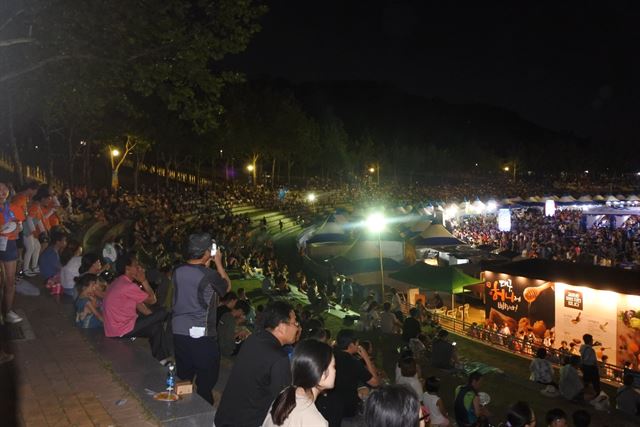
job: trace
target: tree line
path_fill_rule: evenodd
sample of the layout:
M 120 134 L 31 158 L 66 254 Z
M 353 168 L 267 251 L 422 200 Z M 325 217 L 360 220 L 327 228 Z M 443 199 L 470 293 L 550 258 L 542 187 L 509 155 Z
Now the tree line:
M 112 169 L 116 185 L 120 165 L 132 165 L 134 187 L 138 186 L 139 164 L 146 163 L 218 179 L 247 178 L 250 164 L 254 180 L 286 184 L 314 176 L 347 182 L 381 174 L 386 179 L 413 183 L 430 175 L 499 173 L 504 164 L 517 164 L 522 174 L 528 168 L 572 170 L 585 147 L 578 138 L 525 126 L 510 116 L 487 127 L 485 113 L 451 112 L 451 106 L 433 101 L 427 108 L 422 100 L 388 93 L 387 87 L 373 87 L 359 92 L 299 86 L 264 80 L 248 81 L 241 73 L 226 68 L 223 58 L 244 51 L 260 29 L 260 19 L 268 10 L 261 2 L 249 0 L 106 0 L 7 0 L 0 7 L 0 137 L 18 170 L 24 162 L 40 165 L 50 178 L 56 174 L 70 184 L 90 183 L 97 168 Z M 544 147 L 554 147 L 553 157 Z

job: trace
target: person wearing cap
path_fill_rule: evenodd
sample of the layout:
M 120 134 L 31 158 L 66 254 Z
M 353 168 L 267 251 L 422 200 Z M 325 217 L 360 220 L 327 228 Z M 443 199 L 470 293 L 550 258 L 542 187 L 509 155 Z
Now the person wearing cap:
M 220 351 L 217 338 L 217 309 L 220 299 L 231 290 L 231 282 L 222 264 L 221 250 L 217 249 L 212 253 L 212 236 L 207 233 L 198 233 L 188 236 L 186 252 L 186 262 L 175 269 L 173 275 L 174 292 L 172 325 L 174 346 L 177 369 L 177 375 L 180 379 L 193 381 L 194 375 L 198 394 L 213 406 L 212 391 L 218 379 L 220 360 Z M 214 268 L 209 268 L 212 263 Z

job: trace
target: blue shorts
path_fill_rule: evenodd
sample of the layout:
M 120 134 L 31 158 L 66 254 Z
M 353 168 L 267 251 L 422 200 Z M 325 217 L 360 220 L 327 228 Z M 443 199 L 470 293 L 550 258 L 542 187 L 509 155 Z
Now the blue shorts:
M 7 240 L 7 246 L 5 251 L 0 251 L 0 262 L 5 262 L 16 261 L 18 257 L 17 249 L 17 245 L 15 240 Z

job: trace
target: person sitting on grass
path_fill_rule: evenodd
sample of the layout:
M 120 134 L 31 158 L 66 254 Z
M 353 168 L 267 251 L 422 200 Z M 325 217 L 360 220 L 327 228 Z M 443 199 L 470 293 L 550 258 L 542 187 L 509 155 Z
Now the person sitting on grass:
M 436 338 L 432 341 L 431 362 L 432 366 L 441 369 L 454 369 L 458 361 L 457 353 L 455 349 L 455 345 L 447 340 L 449 334 L 447 330 L 441 329 L 437 334 Z
M 579 375 L 578 370 L 580 363 L 580 356 L 572 355 L 565 361 L 565 365 L 560 370 L 560 374 L 559 389 L 562 396 L 569 400 L 575 400 L 579 401 L 583 399 L 584 385 Z
M 98 296 L 100 286 L 97 275 L 87 273 L 80 276 L 75 279 L 76 285 L 76 291 L 78 296 L 75 302 L 76 314 L 76 326 L 86 329 L 98 328 L 102 328 L 104 320 L 101 309 L 102 302 Z
M 446 427 L 450 425 L 450 421 L 448 417 L 448 413 L 443 402 L 438 393 L 440 388 L 440 379 L 434 376 L 431 376 L 425 380 L 425 392 L 422 396 L 421 400 L 423 405 L 425 406 L 430 414 L 431 423 L 430 427 Z
M 458 427 L 474 427 L 483 419 L 487 418 L 490 414 L 486 407 L 481 405 L 479 395 L 480 388 L 483 375 L 477 371 L 469 373 L 467 384 L 458 386 L 455 391 L 454 410 L 456 420 Z
M 428 414 L 423 415 L 419 401 L 414 395 L 411 390 L 404 386 L 400 385 L 385 385 L 373 391 L 365 403 L 364 412 L 364 424 L 368 427 L 424 427 L 428 419 Z
M 550 394 L 557 395 L 557 385 L 553 380 L 553 368 L 550 361 L 546 359 L 547 355 L 547 352 L 545 348 L 539 348 L 536 353 L 536 357 L 531 361 L 530 368 L 532 380 L 540 384 L 548 386 L 542 391 L 546 394 Z
M 623 384 L 616 392 L 616 405 L 617 409 L 627 414 L 634 416 L 640 415 L 640 394 L 633 388 L 634 376 L 627 372 L 623 377 Z

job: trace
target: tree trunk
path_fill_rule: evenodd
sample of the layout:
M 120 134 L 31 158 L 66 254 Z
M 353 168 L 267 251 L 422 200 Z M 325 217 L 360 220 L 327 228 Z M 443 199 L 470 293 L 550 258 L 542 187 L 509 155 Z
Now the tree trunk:
M 160 160 L 159 153 L 160 152 L 156 151 L 156 160 L 155 164 L 156 164 L 155 170 L 156 178 L 155 176 L 156 190 L 156 194 L 159 195 L 160 189 L 160 179 L 159 170 Z
M 14 132 L 14 122 L 12 104 L 9 98 L 8 118 L 9 134 L 9 138 L 11 150 L 12 158 L 16 180 L 18 187 L 22 187 L 24 183 L 23 169 L 18 149 L 17 142 Z
M 275 182 L 276 160 L 275 155 L 272 160 L 271 177 L 271 186 L 273 190 L 275 183 Z
M 139 152 L 142 150 L 135 150 L 134 171 L 133 177 L 134 183 L 134 193 L 138 195 L 139 189 L 139 177 L 140 167 L 141 165 L 144 161 L 145 152 Z
M 200 181 L 201 177 L 200 170 L 201 172 L 201 162 L 199 159 L 196 163 L 196 191 L 198 191 L 198 193 L 201 189 L 201 185 Z
M 289 186 L 291 183 L 291 171 L 293 164 L 290 157 L 289 157 L 287 161 L 287 182 Z

